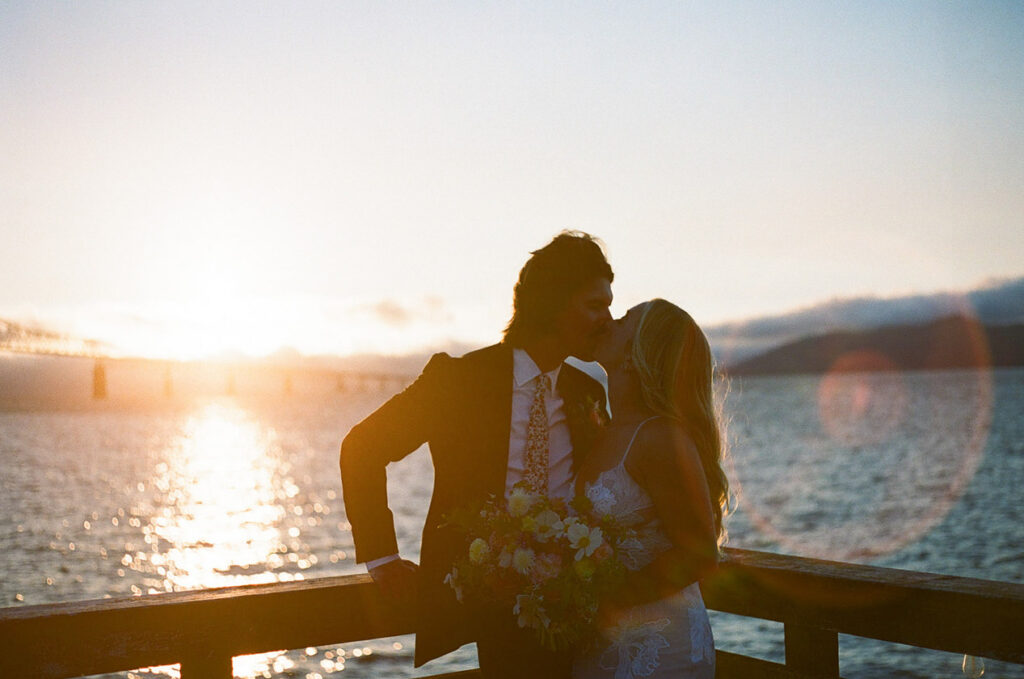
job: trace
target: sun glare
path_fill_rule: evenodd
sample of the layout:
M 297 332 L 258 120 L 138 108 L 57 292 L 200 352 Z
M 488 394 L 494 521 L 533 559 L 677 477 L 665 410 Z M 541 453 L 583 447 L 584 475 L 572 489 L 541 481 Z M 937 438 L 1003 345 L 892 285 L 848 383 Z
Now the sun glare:
M 293 295 L 269 296 L 247 296 L 217 285 L 212 279 L 207 288 L 186 298 L 147 303 L 143 313 L 130 308 L 107 312 L 102 320 L 81 328 L 80 334 L 106 342 L 119 355 L 159 359 L 192 360 L 243 356 L 251 358 L 268 357 L 287 348 L 305 355 L 344 355 L 361 354 L 399 355 L 447 348 L 453 342 L 484 344 L 494 341 L 505 318 L 505 309 L 495 304 L 435 308 L 430 302 L 415 298 L 402 304 L 366 298 L 337 298 Z
M 309 330 L 296 319 L 282 318 L 273 303 L 212 290 L 208 293 L 185 301 L 165 302 L 152 305 L 146 323 L 122 323 L 105 331 L 110 343 L 128 355 L 181 360 L 205 359 L 227 355 L 266 356 L 286 346 L 292 346 Z

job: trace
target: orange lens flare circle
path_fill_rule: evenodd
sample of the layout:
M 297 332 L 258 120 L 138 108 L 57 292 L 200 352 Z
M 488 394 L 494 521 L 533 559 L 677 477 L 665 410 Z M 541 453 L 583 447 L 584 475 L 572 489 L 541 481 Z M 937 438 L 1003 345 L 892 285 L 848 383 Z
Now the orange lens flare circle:
M 905 382 L 895 363 L 881 353 L 861 350 L 845 354 L 835 361 L 823 378 L 818 389 L 818 404 L 819 418 L 824 430 L 830 437 L 850 446 L 874 445 L 886 441 L 903 422 L 907 414 L 908 398 Z M 891 379 L 873 379 L 880 373 Z
M 984 453 L 992 416 L 992 373 L 987 337 L 973 314 L 962 313 L 930 324 L 923 340 L 896 352 L 853 346 L 834 359 L 812 392 L 777 401 L 799 411 L 810 409 L 813 414 L 796 413 L 802 427 L 795 435 L 782 425 L 772 433 L 772 422 L 756 420 L 765 431 L 750 430 L 737 441 L 727 463 L 739 510 L 751 520 L 753 527 L 787 553 L 837 561 L 858 561 L 893 553 L 922 538 L 948 515 L 972 480 Z M 779 390 L 807 389 L 809 377 L 781 378 L 744 384 L 744 398 L 775 398 Z

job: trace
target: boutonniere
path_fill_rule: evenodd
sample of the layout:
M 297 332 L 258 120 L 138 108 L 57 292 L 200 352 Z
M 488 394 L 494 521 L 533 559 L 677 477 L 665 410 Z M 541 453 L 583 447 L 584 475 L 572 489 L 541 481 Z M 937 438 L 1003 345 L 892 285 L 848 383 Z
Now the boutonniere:
M 599 400 L 588 394 L 580 401 L 575 404 L 574 413 L 579 421 L 587 426 L 596 429 L 604 428 L 608 423 L 609 419 L 605 409 Z

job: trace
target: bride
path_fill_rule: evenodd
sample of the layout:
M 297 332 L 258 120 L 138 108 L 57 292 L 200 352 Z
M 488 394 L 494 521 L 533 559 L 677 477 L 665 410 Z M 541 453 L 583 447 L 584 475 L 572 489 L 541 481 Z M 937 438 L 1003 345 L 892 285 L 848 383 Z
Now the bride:
M 728 507 L 728 481 L 721 466 L 722 446 L 713 399 L 713 363 L 707 340 L 688 313 L 663 299 L 655 299 L 631 308 L 625 316 L 613 322 L 595 354 L 608 373 L 609 398 L 613 419 L 580 468 L 576 488 L 591 500 L 597 513 L 612 513 L 622 524 L 633 527 L 638 537 L 620 551 L 629 574 L 621 593 L 601 605 L 598 641 L 578 654 L 573 663 L 574 679 L 660 677 L 712 679 L 715 669 L 715 650 L 707 614 L 697 581 L 715 569 L 723 533 L 722 522 Z

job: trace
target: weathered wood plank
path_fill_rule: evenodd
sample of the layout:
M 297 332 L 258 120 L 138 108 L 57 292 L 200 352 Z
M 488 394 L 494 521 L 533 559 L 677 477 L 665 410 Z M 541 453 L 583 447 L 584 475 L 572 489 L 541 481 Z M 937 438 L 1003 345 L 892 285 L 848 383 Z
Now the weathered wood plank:
M 0 677 L 73 677 L 195 660 L 193 651 L 214 652 L 220 659 L 250 653 L 352 642 L 407 633 L 412 630 L 411 607 L 387 605 L 367 575 L 356 575 L 304 581 L 113 599 L 0 609 Z M 1024 627 L 1024 585 L 942 576 L 729 549 L 727 560 L 716 576 L 701 585 L 709 608 L 801 626 L 930 648 L 1024 663 L 1024 647 L 1018 631 Z M 750 664 L 726 654 L 720 667 L 727 677 L 798 677 L 757 661 Z M 730 667 L 746 667 L 731 673 Z
M 958 653 L 963 653 L 1024 664 L 1024 647 L 1019 632 L 1024 623 L 1024 584 L 996 582 L 731 549 L 718 574 L 701 584 L 706 604 L 716 610 L 881 640 Z
M 27 607 L 0 610 L 0 676 L 69 677 L 126 670 L 144 666 L 178 663 L 189 650 L 215 648 L 226 656 L 349 642 L 408 633 L 412 631 L 411 609 L 386 605 L 367 575 L 358 575 L 289 583 L 223 588 L 219 589 Z
M 817 677 L 823 679 L 839 679 L 838 635 L 834 632 L 787 622 L 784 627 L 784 640 L 786 667 L 810 677 Z
M 716 679 L 812 679 L 812 677 L 796 671 L 786 665 L 720 650 L 716 650 Z
M 215 651 L 204 652 L 198 652 L 198 648 L 193 650 L 181 660 L 181 679 L 233 679 L 233 667 L 232 656 Z

